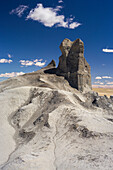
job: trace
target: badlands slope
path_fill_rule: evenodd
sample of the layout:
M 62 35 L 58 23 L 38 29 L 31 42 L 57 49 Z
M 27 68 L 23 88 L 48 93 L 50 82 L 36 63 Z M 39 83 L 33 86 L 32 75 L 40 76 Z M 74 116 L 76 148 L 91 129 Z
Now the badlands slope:
M 83 94 L 72 88 L 62 76 L 57 76 L 54 74 L 50 74 L 44 73 L 44 70 L 53 67 L 50 65 L 46 68 L 42 69 L 39 71 L 14 78 L 12 78 L 0 83 L 0 169 L 3 170 L 113 170 L 113 112 L 101 107 L 101 108 L 94 104 L 94 100 L 90 97 L 96 95 L 92 91 L 88 94 Z M 113 109 L 113 105 L 111 104 L 111 110 Z

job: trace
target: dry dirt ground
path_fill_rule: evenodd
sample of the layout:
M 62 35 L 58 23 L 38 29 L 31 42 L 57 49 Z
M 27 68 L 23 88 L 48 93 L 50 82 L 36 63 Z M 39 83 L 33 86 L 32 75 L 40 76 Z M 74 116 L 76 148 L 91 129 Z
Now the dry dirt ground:
M 98 92 L 99 95 L 102 96 L 107 95 L 108 97 L 113 96 L 113 88 L 93 88 L 93 91 Z
M 68 82 L 63 77 L 52 74 L 45 74 L 43 69 L 37 72 L 9 79 L 3 82 L 0 82 L 0 170 L 113 170 L 113 104 L 108 103 L 104 109 L 96 106 L 94 100 L 93 101 L 84 94 L 69 86 Z M 109 106 L 110 110 L 105 108 Z

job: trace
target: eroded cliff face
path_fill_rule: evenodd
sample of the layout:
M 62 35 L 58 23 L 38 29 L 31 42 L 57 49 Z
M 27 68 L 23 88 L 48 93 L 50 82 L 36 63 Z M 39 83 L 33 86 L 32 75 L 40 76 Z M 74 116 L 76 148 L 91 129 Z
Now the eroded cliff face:
M 91 78 L 90 67 L 89 65 L 84 57 L 84 43 L 79 39 L 78 39 L 73 42 L 72 42 L 68 39 L 64 39 L 60 46 L 60 47 L 62 54 L 59 59 L 59 63 L 56 74 L 64 76 L 68 81 L 71 86 L 83 92 L 83 91 L 87 91 L 91 90 Z
M 68 84 L 76 85 L 76 87 L 85 89 L 87 85 L 91 90 L 90 78 L 86 78 L 90 75 L 90 68 L 83 55 L 83 43 L 79 40 L 72 42 L 66 39 L 60 46 L 62 53 L 58 69 L 53 59 L 47 67 L 32 73 L 29 73 L 0 82 L 0 170 L 77 170 L 113 170 L 113 97 L 107 98 L 106 96 L 102 97 L 98 96 L 98 94 L 90 90 L 88 93 L 82 93 L 75 88 L 73 88 Z M 84 77 L 86 76 L 85 84 L 75 84 L 79 82 L 79 74 Z M 65 77 L 69 74 L 69 77 Z

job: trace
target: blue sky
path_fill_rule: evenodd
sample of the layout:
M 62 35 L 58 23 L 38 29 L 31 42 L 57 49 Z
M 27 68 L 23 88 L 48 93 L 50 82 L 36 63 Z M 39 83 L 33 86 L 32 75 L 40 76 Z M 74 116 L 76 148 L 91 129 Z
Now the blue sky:
M 61 54 L 59 47 L 64 38 L 68 38 L 73 41 L 78 38 L 79 38 L 84 42 L 85 46 L 85 57 L 91 67 L 92 82 L 95 86 L 97 85 L 113 87 L 113 21 L 113 0 L 103 1 L 95 0 L 79 0 L 81 1 L 75 0 L 58 0 L 39 0 L 9 0 L 1 0 L 0 3 L 0 81 L 13 76 L 29 72 L 35 71 L 46 65 L 53 59 L 54 59 L 58 65 L 58 59 Z

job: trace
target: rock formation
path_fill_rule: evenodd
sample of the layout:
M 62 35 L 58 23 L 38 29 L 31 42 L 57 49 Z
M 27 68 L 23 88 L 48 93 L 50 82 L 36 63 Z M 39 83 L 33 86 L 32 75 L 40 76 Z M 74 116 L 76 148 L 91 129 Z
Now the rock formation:
M 57 70 L 57 75 L 61 75 L 65 77 L 68 81 L 71 86 L 83 92 L 83 91 L 90 90 L 91 88 L 91 80 L 90 67 L 86 60 L 85 61 L 84 54 L 84 46 L 83 42 L 79 39 L 78 39 L 73 42 L 72 42 L 68 39 L 64 39 L 60 46 L 60 47 L 62 54 L 59 59 L 59 64 Z

